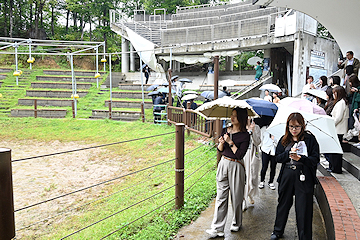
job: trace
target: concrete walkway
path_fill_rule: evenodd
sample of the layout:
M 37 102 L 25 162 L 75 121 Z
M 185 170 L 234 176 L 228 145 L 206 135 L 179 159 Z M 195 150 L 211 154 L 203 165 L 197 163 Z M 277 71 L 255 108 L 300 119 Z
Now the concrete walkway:
M 251 240 L 258 240 L 269 239 L 272 232 L 275 219 L 277 200 L 277 190 L 271 190 L 267 185 L 265 188 L 260 190 L 259 196 L 255 198 L 255 204 L 248 206 L 248 208 L 243 214 L 243 224 L 239 232 L 230 232 L 230 229 L 232 217 L 232 210 L 229 204 L 229 212 L 225 229 L 225 235 L 225 239 L 230 240 L 238 240 L 242 239 Z M 209 235 L 204 231 L 210 228 L 214 212 L 215 200 L 213 200 L 209 207 L 204 211 L 202 213 L 198 219 L 191 224 L 180 229 L 175 239 L 184 239 L 199 240 L 208 239 Z M 313 238 L 315 240 L 322 240 L 326 239 L 325 225 L 318 205 L 314 196 Z M 294 205 L 290 211 L 290 213 L 283 239 L 289 239 L 293 240 L 298 239 L 297 234 L 295 214 Z M 277 164 L 277 175 L 279 171 L 280 164 Z M 267 175 L 266 180 L 267 182 L 268 177 Z M 219 239 L 224 239 L 224 238 L 216 238 Z

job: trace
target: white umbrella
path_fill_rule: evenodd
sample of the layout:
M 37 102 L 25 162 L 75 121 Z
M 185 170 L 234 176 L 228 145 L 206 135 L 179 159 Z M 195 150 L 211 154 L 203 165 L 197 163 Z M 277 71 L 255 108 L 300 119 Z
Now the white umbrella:
M 195 91 L 194 91 L 188 90 L 190 91 L 185 91 L 184 90 L 183 95 L 192 94 L 199 94 Z
M 229 79 L 227 80 L 223 80 L 219 82 L 219 85 L 222 86 L 230 86 L 228 87 L 232 86 L 236 86 L 234 85 L 238 84 L 237 81 Z
M 267 90 L 271 92 L 282 92 L 282 91 L 277 85 L 271 84 L 266 84 L 262 86 L 258 89 L 261 90 Z
M 275 138 L 279 139 L 285 134 L 286 122 L 289 115 L 294 112 L 298 112 L 301 113 L 305 120 L 306 126 L 306 130 L 310 131 L 316 138 L 319 144 L 321 153 L 338 153 L 342 154 L 343 152 L 336 132 L 334 119 L 329 116 L 325 115 L 321 115 L 304 112 L 291 107 L 285 106 L 280 105 L 278 110 L 272 122 L 266 131 L 271 134 L 275 136 Z
M 262 58 L 255 56 L 250 58 L 249 58 L 247 62 L 249 65 L 257 65 L 257 62 L 261 62 L 264 60 Z
M 196 94 L 189 94 L 184 96 L 180 99 L 182 100 L 186 101 L 184 100 L 189 100 L 197 98 L 199 96 Z
M 235 100 L 229 97 L 225 96 L 225 97 L 217 99 L 213 101 L 202 104 L 201 106 L 196 109 L 196 111 L 200 113 L 205 116 L 206 116 L 207 119 L 227 119 L 231 117 L 232 110 L 237 107 L 242 108 L 246 108 L 249 116 L 258 117 L 258 115 L 248 103 L 244 100 Z
M 305 93 L 312 95 L 316 97 L 318 97 L 324 100 L 327 100 L 327 95 L 325 91 L 314 89 L 310 89 L 306 92 Z

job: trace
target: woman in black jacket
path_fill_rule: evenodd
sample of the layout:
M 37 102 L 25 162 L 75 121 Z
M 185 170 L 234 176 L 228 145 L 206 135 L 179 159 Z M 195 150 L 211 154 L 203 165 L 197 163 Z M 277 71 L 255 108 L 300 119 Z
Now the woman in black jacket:
M 319 146 L 315 137 L 310 133 L 305 131 L 305 122 L 303 116 L 299 113 L 291 113 L 287 120 L 285 134 L 280 140 L 276 150 L 276 161 L 282 164 L 278 179 L 279 186 L 278 189 L 278 203 L 274 228 L 271 239 L 278 239 L 283 235 L 289 212 L 293 204 L 293 197 L 295 194 L 295 207 L 298 235 L 300 240 L 312 240 L 312 234 L 313 200 L 314 186 L 317 182 L 316 173 L 316 169 L 320 159 Z

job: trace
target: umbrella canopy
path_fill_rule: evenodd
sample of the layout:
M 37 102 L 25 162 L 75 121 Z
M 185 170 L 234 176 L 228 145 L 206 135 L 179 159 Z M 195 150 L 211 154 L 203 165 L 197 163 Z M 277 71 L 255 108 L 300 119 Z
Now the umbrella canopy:
M 295 98 L 289 97 L 283 98 L 285 99 L 280 100 L 280 104 L 282 105 L 291 107 L 305 112 L 317 114 L 326 115 L 326 113 L 324 109 L 309 101 L 310 100 Z
M 158 91 L 155 91 L 148 93 L 148 96 L 158 95 L 160 92 Z
M 246 100 L 245 100 L 249 105 L 253 107 L 254 110 L 258 115 L 263 116 L 271 116 L 271 117 L 275 116 L 276 113 L 278 108 L 274 103 L 261 99 L 255 98 L 257 99 L 251 98 Z
M 313 96 L 318 97 L 324 100 L 327 100 L 327 95 L 325 91 L 314 89 L 310 89 L 306 92 L 305 93 Z
M 184 90 L 183 95 L 192 94 L 199 94 L 195 91 L 190 91 L 192 90 L 189 91 L 185 91 Z
M 225 80 L 219 81 L 219 85 L 221 86 L 225 86 L 229 87 L 234 86 L 237 84 L 237 81 L 229 79 L 227 80 Z
M 201 97 L 202 96 L 208 99 L 212 99 L 210 100 L 214 99 L 214 91 L 205 91 L 201 93 Z M 222 91 L 218 91 L 218 98 L 223 98 L 221 97 L 227 96 L 225 95 L 227 94 Z
M 169 86 L 169 83 L 167 82 L 165 82 L 160 85 L 162 86 Z
M 253 109 L 246 101 L 242 100 L 235 100 L 231 98 L 226 96 L 227 97 L 220 98 L 210 102 L 205 103 L 196 109 L 198 112 L 205 116 L 209 119 L 227 119 L 231 117 L 232 111 L 234 109 L 237 107 L 242 108 L 246 108 L 248 112 L 248 115 L 254 117 L 258 117 L 257 113 L 253 110 Z
M 282 91 L 277 85 L 271 84 L 266 84 L 262 86 L 258 89 L 260 90 L 264 90 L 263 91 L 267 90 L 271 92 L 282 92 Z
M 152 91 L 158 87 L 160 85 L 155 84 L 150 86 L 145 90 L 148 91 Z
M 179 76 L 177 75 L 173 76 L 171 78 L 172 81 L 177 78 L 179 78 Z
M 278 139 L 285 134 L 286 122 L 289 115 L 294 112 L 298 112 L 301 113 L 305 120 L 306 126 L 306 130 L 310 131 L 316 138 L 319 144 L 321 153 L 338 153 L 342 154 L 343 152 L 336 132 L 334 119 L 329 116 L 325 115 L 321 115 L 304 112 L 290 107 L 284 106 L 280 106 L 272 122 L 266 131 L 273 135 Z
M 250 58 L 249 58 L 247 62 L 249 65 L 255 65 L 253 66 L 257 65 L 258 60 L 260 62 L 264 61 L 263 60 L 263 59 L 259 57 L 255 56 Z
M 162 93 L 169 93 L 169 89 L 164 87 L 157 90 L 158 91 Z
M 184 100 L 189 100 L 197 98 L 199 96 L 196 94 L 189 94 L 184 96 L 180 99 L 182 100 L 186 101 Z
M 192 83 L 192 80 L 186 78 L 182 78 L 182 79 L 177 80 L 180 82 Z

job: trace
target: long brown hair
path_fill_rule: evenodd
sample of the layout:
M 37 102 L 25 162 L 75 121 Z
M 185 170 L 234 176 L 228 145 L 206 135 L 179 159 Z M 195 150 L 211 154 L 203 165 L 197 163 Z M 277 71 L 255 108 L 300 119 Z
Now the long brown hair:
M 293 142 L 292 135 L 290 132 L 289 127 L 289 122 L 292 121 L 296 121 L 302 126 L 301 131 L 298 136 L 298 141 L 303 140 L 305 129 L 305 121 L 303 117 L 300 113 L 296 112 L 295 113 L 291 113 L 288 118 L 286 123 L 286 127 L 285 134 L 281 142 L 282 145 L 286 147 L 289 143 Z
M 238 107 L 233 110 L 237 112 L 237 119 L 239 123 L 240 127 L 240 132 L 245 132 L 247 131 L 246 128 L 248 118 L 248 114 L 247 109 L 243 108 L 238 108 Z
M 348 101 L 346 97 L 346 92 L 344 88 L 340 86 L 337 86 L 332 90 L 335 96 L 334 103 L 334 105 L 342 99 L 345 101 L 346 105 L 348 104 Z

